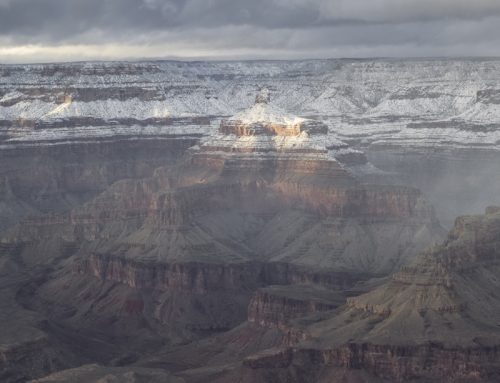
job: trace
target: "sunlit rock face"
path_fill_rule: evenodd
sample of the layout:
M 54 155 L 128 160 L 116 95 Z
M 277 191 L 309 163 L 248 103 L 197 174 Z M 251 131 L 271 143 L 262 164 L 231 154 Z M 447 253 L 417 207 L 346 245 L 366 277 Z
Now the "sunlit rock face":
M 35 270 L 41 277 L 36 282 L 23 284 L 15 298 L 20 306 L 49 319 L 43 330 L 65 344 L 70 344 L 72 335 L 77 329 L 82 342 L 89 345 L 83 352 L 75 348 L 77 356 L 105 364 L 116 363 L 159 352 L 162 346 L 175 347 L 237 326 L 248 318 L 247 309 L 257 289 L 271 284 L 292 285 L 313 282 L 321 286 L 311 291 L 321 294 L 327 289 L 349 289 L 359 281 L 393 272 L 431 242 L 441 240 L 442 230 L 433 208 L 419 189 L 401 186 L 363 184 L 336 156 L 341 153 L 354 154 L 344 143 L 329 136 L 324 123 L 296 117 L 275 107 L 265 91 L 259 93 L 253 106 L 220 122 L 219 129 L 202 138 L 174 163 L 159 167 L 142 179 L 124 179 L 114 183 L 98 196 L 66 213 L 31 214 L 0 235 L 4 267 Z M 322 312 L 339 304 L 338 299 L 325 302 L 276 298 L 272 305 L 260 303 L 271 292 L 254 301 L 257 311 L 254 323 L 280 322 L 274 329 L 283 328 L 291 318 L 313 312 Z M 290 305 L 289 312 L 283 316 L 277 314 L 280 304 Z M 71 329 L 57 336 L 62 328 Z M 131 357 L 130 347 L 137 351 Z
M 119 181 L 98 197 L 66 214 L 52 214 L 26 217 L 19 225 L 4 232 L 2 241 L 4 248 L 20 254 L 28 265 L 60 256 L 78 256 L 99 258 L 98 254 L 136 261 L 238 263 L 252 261 L 290 262 L 302 266 L 385 274 L 394 270 L 431 241 L 440 238 L 441 229 L 432 207 L 419 190 L 406 187 L 363 185 L 321 145 L 327 137 L 327 133 L 302 131 L 295 134 L 279 134 L 293 129 L 301 119 L 284 113 L 273 107 L 265 91 L 258 94 L 257 103 L 242 113 L 220 123 L 220 130 L 224 131 L 228 121 L 250 121 L 265 126 L 279 121 L 281 128 L 277 130 L 257 129 L 252 136 L 218 132 L 204 139 L 188 150 L 186 155 L 176 166 L 157 168 L 151 178 Z M 130 272 L 109 273 L 92 268 L 82 267 L 74 270 L 91 270 L 92 276 L 113 275 L 113 280 Z M 253 116 L 255 108 L 263 108 L 265 113 Z M 133 265 L 112 261 L 130 270 Z M 108 261 L 95 263 L 107 268 Z M 242 115 L 255 117 L 243 120 Z
M 41 240 L 51 242 L 58 238 L 70 242 L 103 239 L 105 243 L 85 246 L 91 252 L 116 251 L 132 246 L 124 253 L 148 254 L 146 258 L 168 260 L 197 259 L 196 254 L 204 252 L 204 258 L 225 262 L 229 259 L 243 260 L 248 257 L 223 245 L 209 239 L 214 234 L 193 224 L 208 215 L 219 214 L 223 223 L 219 235 L 224 238 L 229 224 L 220 212 L 231 212 L 245 227 L 237 236 L 254 258 L 289 260 L 310 265 L 313 252 L 322 254 L 325 266 L 358 269 L 359 265 L 366 272 L 367 261 L 362 259 L 373 257 L 373 250 L 379 248 L 381 259 L 372 260 L 378 265 L 370 271 L 389 272 L 439 233 L 439 224 L 432 208 L 419 190 L 406 187 L 364 185 L 333 156 L 326 146 L 331 143 L 323 123 L 294 116 L 273 105 L 266 88 L 257 94 L 255 104 L 246 110 L 220 122 L 219 131 L 205 138 L 189 149 L 178 165 L 156 169 L 152 177 L 137 181 L 127 180 L 116 183 L 100 196 L 67 214 L 51 214 L 40 217 L 32 216 L 24 219 L 19 227 L 11 229 L 4 235 L 3 243 L 29 243 L 27 253 L 36 251 L 38 260 L 53 256 L 54 247 L 36 243 Z M 284 220 L 293 219 L 292 211 L 298 211 L 304 226 L 288 229 L 298 233 L 282 235 L 272 251 L 261 249 L 250 240 L 277 215 L 282 214 Z M 356 222 L 340 221 L 335 224 L 339 241 L 327 240 L 321 250 L 300 243 L 299 236 L 316 221 L 324 219 L 354 219 Z M 369 240 L 359 248 L 354 243 L 357 232 L 364 232 L 363 226 L 375 225 L 398 238 L 388 246 L 372 232 Z M 296 246 L 307 251 L 288 249 L 289 237 L 298 237 Z M 131 220 L 131 226 L 121 223 L 105 228 L 100 223 Z M 141 250 L 131 243 L 148 244 L 155 243 L 155 250 L 147 247 Z M 397 243 L 412 243 L 407 249 L 399 249 Z M 172 236 L 175 240 L 164 243 L 170 251 L 162 251 L 164 241 Z M 189 252 L 191 242 L 200 251 Z M 308 236 L 325 234 L 319 229 L 317 234 L 308 231 Z M 76 235 L 74 226 L 84 225 Z M 393 225 L 399 220 L 406 221 L 405 225 Z M 122 237 L 118 245 L 112 238 Z M 269 237 L 266 241 L 275 242 L 276 238 Z M 249 221 L 242 216 L 253 216 Z M 170 233 L 160 231 L 168 228 Z
M 270 135 L 289 136 L 295 136 L 299 135 L 303 132 L 310 134 L 328 134 L 328 127 L 324 123 L 309 119 L 300 118 L 292 115 L 287 115 L 284 111 L 270 103 L 270 94 L 267 89 L 263 89 L 257 94 L 254 106 L 228 119 L 221 120 L 219 131 L 224 134 L 233 134 L 239 136 Z
M 293 183 L 297 187 L 310 185 L 307 187 L 328 189 L 328 185 L 335 187 L 347 188 L 359 186 L 360 182 L 331 156 L 325 146 L 328 128 L 323 123 L 300 118 L 289 114 L 270 103 L 269 91 L 265 89 L 257 94 L 255 104 L 248 109 L 232 117 L 221 121 L 218 133 L 201 140 L 199 144 L 188 151 L 192 165 L 218 169 L 222 179 L 238 179 L 245 182 L 255 181 L 261 186 Z
M 328 158 L 324 155 L 328 152 L 325 147 L 315 143 L 309 135 L 321 135 L 325 142 L 328 128 L 324 123 L 313 120 L 301 118 L 287 113 L 278 107 L 270 103 L 270 97 L 268 89 L 263 89 L 257 94 L 255 104 L 242 112 L 221 121 L 218 134 L 213 135 L 201 142 L 199 151 L 206 152 L 227 152 L 234 156 L 237 153 L 248 153 L 247 157 L 253 153 L 257 157 L 267 153 L 271 155 L 279 153 L 298 153 L 323 154 L 322 158 Z
M 441 221 L 451 228 L 455 216 L 483 211 L 490 203 L 500 203 L 497 195 L 500 165 L 498 83 L 499 61 L 495 59 L 381 59 L 377 60 L 330 60 L 227 62 L 123 62 L 22 65 L 0 65 L 0 168 L 1 228 L 8 228 L 28 213 L 65 212 L 93 198 L 117 180 L 151 175 L 154 168 L 172 163 L 198 138 L 211 135 L 220 128 L 220 122 L 254 105 L 256 92 L 264 88 L 268 89 L 269 103 L 303 119 L 311 118 L 328 126 L 329 130 L 322 146 L 362 182 L 400 184 L 420 188 L 434 204 Z M 166 152 L 175 154 L 169 162 L 162 162 Z M 242 125 L 242 134 L 253 134 Z M 44 182 L 36 175 L 43 174 Z

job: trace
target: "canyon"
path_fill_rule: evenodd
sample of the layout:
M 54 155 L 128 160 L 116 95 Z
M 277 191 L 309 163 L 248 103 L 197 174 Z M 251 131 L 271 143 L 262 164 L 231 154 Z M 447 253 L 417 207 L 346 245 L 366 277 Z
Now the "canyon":
M 329 128 L 326 147 L 340 161 L 344 160 L 357 177 L 370 180 L 376 174 L 388 181 L 421 189 L 435 206 L 440 220 L 448 229 L 456 216 L 483 211 L 488 205 L 497 203 L 498 157 L 498 99 L 497 74 L 499 63 L 496 59 L 424 59 L 388 60 L 337 60 L 214 62 L 175 62 L 167 61 L 132 63 L 119 62 L 2 66 L 0 78 L 0 139 L 3 156 L 15 156 L 2 172 L 2 195 L 11 201 L 5 205 L 10 217 L 4 228 L 10 227 L 28 212 L 66 211 L 93 198 L 119 178 L 142 178 L 130 168 L 143 163 L 138 153 L 159 159 L 158 153 L 137 150 L 135 146 L 147 148 L 146 142 L 158 144 L 172 139 L 182 152 L 193 143 L 177 143 L 191 137 L 207 136 L 218 130 L 220 120 L 252 106 L 256 92 L 265 87 L 269 90 L 275 105 L 297 115 L 323 121 Z M 121 153 L 134 154 L 135 160 L 129 159 L 129 172 L 113 175 L 114 164 L 121 160 L 110 146 L 121 142 Z M 30 180 L 17 180 L 23 173 L 30 178 L 37 174 L 44 175 L 45 184 L 28 185 Z M 368 159 L 375 166 L 368 172 L 357 167 Z M 148 169 L 135 168 L 145 176 Z M 103 154 L 85 156 L 86 151 Z M 20 188 L 32 191 L 23 195 Z M 64 151 L 82 155 L 64 155 Z M 155 163 L 149 171 L 162 164 Z M 61 163 L 68 163 L 62 170 Z
M 276 366 L 287 370 L 295 363 L 323 366 L 320 374 L 328 375 L 327 370 L 365 370 L 373 377 L 397 381 L 429 380 L 481 382 L 497 380 L 499 372 L 498 293 L 498 252 L 500 208 L 491 206 L 484 215 L 463 216 L 458 218 L 442 245 L 433 244 L 393 275 L 391 280 L 367 293 L 346 299 L 342 307 L 325 312 L 320 309 L 309 309 L 306 316 L 291 318 L 284 329 L 283 345 L 245 358 L 244 365 L 253 369 L 264 369 Z M 254 299 L 264 302 L 263 296 L 259 294 Z M 253 319 L 255 313 L 250 313 L 249 320 Z M 249 306 L 254 309 L 259 305 Z
M 486 215 L 455 218 L 498 202 L 498 143 L 497 60 L 434 60 L 311 60 L 307 61 L 86 63 L 0 66 L 0 288 L 2 292 L 0 380 L 8 382 L 118 379 L 122 381 L 222 382 L 235 380 L 261 382 L 381 381 L 444 380 L 493 382 L 498 371 L 493 308 L 484 305 L 494 299 L 497 207 L 489 207 Z

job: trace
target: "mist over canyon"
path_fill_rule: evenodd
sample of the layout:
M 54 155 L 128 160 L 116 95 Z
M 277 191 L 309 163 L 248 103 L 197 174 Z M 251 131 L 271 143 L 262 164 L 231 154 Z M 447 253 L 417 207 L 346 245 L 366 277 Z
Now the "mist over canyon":
M 0 381 L 89 382 L 366 382 L 432 381 L 494 382 L 500 378 L 498 267 L 500 162 L 500 59 L 370 59 L 348 60 L 192 62 L 89 62 L 65 64 L 0 65 Z

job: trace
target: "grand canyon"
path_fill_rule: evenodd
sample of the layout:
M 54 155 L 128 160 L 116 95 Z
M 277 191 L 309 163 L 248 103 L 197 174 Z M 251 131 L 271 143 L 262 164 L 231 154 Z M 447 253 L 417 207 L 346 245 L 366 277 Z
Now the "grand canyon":
M 498 85 L 499 59 L 348 59 L 344 60 L 183 62 L 179 61 L 97 62 L 0 66 L 0 382 L 170 382 L 175 383 L 284 382 L 497 382 L 500 378 L 500 269 L 500 89 Z

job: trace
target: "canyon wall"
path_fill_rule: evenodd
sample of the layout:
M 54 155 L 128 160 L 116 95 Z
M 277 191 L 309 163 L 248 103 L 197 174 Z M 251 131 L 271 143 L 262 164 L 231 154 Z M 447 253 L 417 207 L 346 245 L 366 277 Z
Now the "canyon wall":
M 248 357 L 243 361 L 244 366 L 254 369 L 283 368 L 316 365 L 325 370 L 364 370 L 372 377 L 399 382 L 423 379 L 431 381 L 445 380 L 479 382 L 496 381 L 500 375 L 500 362 L 497 317 L 500 307 L 500 298 L 497 293 L 499 265 L 498 232 L 500 225 L 499 207 L 492 206 L 486 209 L 486 214 L 458 217 L 443 244 L 432 244 L 404 266 L 387 282 L 365 294 L 347 298 L 346 305 L 326 311 L 308 303 L 304 296 L 302 306 L 296 303 L 300 294 L 292 294 L 286 299 L 279 293 L 256 294 L 250 306 L 249 319 L 270 327 L 279 326 L 283 331 L 283 345 Z M 312 301 L 315 295 L 310 293 L 306 296 Z
M 87 258 L 74 264 L 72 268 L 72 275 L 91 275 L 100 279 L 119 282 L 135 288 L 143 288 L 164 291 L 170 290 L 198 294 L 203 294 L 209 292 L 223 291 L 236 293 L 247 292 L 253 293 L 260 285 L 296 285 L 314 283 L 331 289 L 338 290 L 351 288 L 359 281 L 368 278 L 369 274 L 360 272 L 356 273 L 326 270 L 322 272 L 314 271 L 284 263 L 275 262 L 271 263 L 254 262 L 236 263 L 227 265 L 221 264 L 210 264 L 195 262 L 173 264 L 163 263 L 148 263 L 106 254 L 90 254 Z
M 299 360 L 302 365 L 309 366 L 313 365 L 324 370 L 330 368 L 336 369 L 363 370 L 369 373 L 373 378 L 386 379 L 393 382 L 415 381 L 421 379 L 429 379 L 433 381 L 444 379 L 452 379 L 456 381 L 481 382 L 489 382 L 498 379 L 500 358 L 498 348 L 483 347 L 446 349 L 442 345 L 427 343 L 422 345 L 408 346 L 385 346 L 366 344 L 352 344 L 333 350 L 279 348 L 267 351 L 245 358 L 243 365 L 255 369 L 272 369 L 287 368 L 291 366 L 294 360 Z
M 440 238 L 441 229 L 433 208 L 423 194 L 427 194 L 448 227 L 457 214 L 480 211 L 498 198 L 499 141 L 498 60 L 319 60 L 288 62 L 209 62 L 90 63 L 0 66 L 0 217 L 2 277 L 25 273 L 28 283 L 8 280 L 8 289 L 16 290 L 21 318 L 31 313 L 40 321 L 29 324 L 63 345 L 82 344 L 79 356 L 106 363 L 129 364 L 161 350 L 231 329 L 246 320 L 284 332 L 284 348 L 244 360 L 244 367 L 293 368 L 302 361 L 328 367 L 367 370 L 371 375 L 398 381 L 416 378 L 497 379 L 497 344 L 481 334 L 467 333 L 478 345 L 454 345 L 436 341 L 408 345 L 410 335 L 400 344 L 388 344 L 382 332 L 370 331 L 390 318 L 388 332 L 400 337 L 399 329 L 416 328 L 424 334 L 447 334 L 465 324 L 465 312 L 489 330 L 496 327 L 497 308 L 485 309 L 461 280 L 478 287 L 486 303 L 495 297 L 492 260 L 496 234 L 470 218 L 458 220 L 446 243 L 462 241 L 465 251 L 447 250 L 444 259 L 400 268 L 429 243 Z M 270 96 L 257 103 L 271 102 L 301 118 L 316 118 L 316 124 L 219 125 L 220 121 L 253 105 L 256 91 L 268 87 Z M 389 301 L 334 295 L 368 278 L 399 270 L 382 295 L 399 299 Z M 13 368 L 11 376 L 27 366 L 12 361 L 31 354 L 29 341 L 19 355 L 10 345 L 4 356 Z M 426 303 L 404 311 L 400 305 L 415 303 L 409 296 Z M 398 326 L 401 317 L 409 313 L 412 326 Z M 339 346 L 329 342 L 332 334 L 346 341 Z M 35 355 L 47 346 L 33 342 Z M 368 182 L 407 186 L 372 186 Z M 83 363 L 77 358 L 60 367 Z M 428 283 L 413 290 L 413 281 Z M 288 286 L 288 293 L 269 285 Z M 443 272 L 436 265 L 454 270 Z M 476 257 L 487 263 L 478 266 Z
M 158 148 L 151 166 L 141 170 L 129 162 L 126 169 L 119 169 L 120 155 L 113 156 L 121 145 L 127 156 L 139 150 L 136 141 L 145 143 L 143 154 L 150 145 L 158 145 L 157 141 L 188 136 L 201 137 L 216 131 L 220 120 L 253 104 L 256 90 L 267 87 L 271 98 L 276 105 L 301 117 L 316 117 L 329 128 L 327 146 L 332 156 L 346 163 L 347 168 L 362 179 L 403 184 L 421 189 L 435 205 L 441 221 L 451 228 L 454 217 L 467 213 L 478 213 L 497 200 L 499 159 L 498 148 L 499 107 L 497 102 L 499 61 L 495 59 L 417 59 L 400 60 L 382 59 L 378 60 L 340 60 L 228 62 L 197 62 L 89 63 L 0 66 L 0 175 L 0 191 L 8 197 L 3 197 L 5 228 L 30 212 L 65 211 L 91 198 L 113 181 L 150 172 L 173 147 Z M 94 153 L 108 151 L 112 164 L 98 166 L 98 159 L 71 159 L 59 155 L 75 151 Z M 386 173 L 365 167 L 366 157 L 355 153 L 365 153 L 369 161 Z M 25 160 L 28 153 L 50 157 Z M 32 190 L 27 196 L 19 193 L 20 187 Z M 18 153 L 18 157 L 7 159 L 6 153 Z M 66 182 L 72 191 L 66 196 Z M 93 148 L 99 140 L 101 149 Z M 339 149 L 338 142 L 343 142 L 343 149 Z M 59 172 L 72 174 L 58 176 Z

